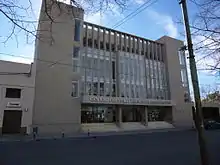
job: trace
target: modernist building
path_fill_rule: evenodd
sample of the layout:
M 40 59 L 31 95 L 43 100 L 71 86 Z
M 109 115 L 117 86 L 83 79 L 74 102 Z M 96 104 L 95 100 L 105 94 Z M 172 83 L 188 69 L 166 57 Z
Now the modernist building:
M 58 2 L 52 5 L 50 12 L 55 23 L 50 24 L 50 20 L 45 12 L 43 3 L 40 15 L 38 30 L 38 38 L 36 42 L 35 57 L 34 66 L 36 70 L 35 87 L 35 95 L 33 119 L 33 126 L 38 128 L 38 132 L 77 132 L 85 125 L 97 123 L 110 123 L 119 129 L 122 128 L 124 123 L 139 123 L 146 128 L 149 123 L 155 121 L 165 121 L 176 126 L 192 126 L 191 104 L 189 97 L 189 89 L 186 66 L 186 60 L 183 52 L 178 51 L 184 45 L 182 41 L 165 36 L 155 41 L 150 40 L 130 34 L 89 23 L 83 20 L 84 13 L 83 10 L 63 3 Z
M 28 134 L 32 132 L 32 114 L 34 95 L 34 72 L 32 69 L 32 65 L 3 61 L 0 60 L 0 134 L 15 133 L 20 133 L 24 134 L 28 133 Z

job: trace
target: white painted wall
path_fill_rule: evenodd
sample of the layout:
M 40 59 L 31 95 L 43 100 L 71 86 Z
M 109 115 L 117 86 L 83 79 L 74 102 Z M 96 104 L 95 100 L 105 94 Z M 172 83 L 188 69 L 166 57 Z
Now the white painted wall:
M 30 127 L 32 123 L 32 114 L 34 95 L 34 73 L 32 69 L 31 71 L 31 65 L 11 62 L 5 61 L 0 61 L 0 129 L 2 126 L 3 122 L 4 110 L 22 110 L 22 118 L 21 127 L 27 127 L 27 133 L 30 133 Z M 17 88 L 21 89 L 21 98 L 5 98 L 6 90 L 6 88 Z M 7 108 L 7 104 L 10 102 L 18 102 L 22 105 L 21 106 L 20 108 Z M 28 72 L 32 73 L 29 75 L 24 73 L 30 73 Z M 21 73 L 16 75 L 15 76 L 16 73 Z M 25 74 L 20 74 L 23 73 Z

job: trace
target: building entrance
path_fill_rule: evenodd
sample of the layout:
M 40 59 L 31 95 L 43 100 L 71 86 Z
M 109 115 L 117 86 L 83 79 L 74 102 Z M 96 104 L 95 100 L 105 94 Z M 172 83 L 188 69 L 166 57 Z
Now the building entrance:
M 136 106 L 138 107 L 134 107 L 129 106 L 125 107 L 122 107 L 122 122 L 140 122 L 142 121 L 144 116 L 143 115 L 142 111 L 144 111 L 144 108 L 140 107 Z
M 20 133 L 21 125 L 22 111 L 12 110 L 5 110 L 4 113 L 3 122 L 2 133 L 5 134 L 15 134 Z

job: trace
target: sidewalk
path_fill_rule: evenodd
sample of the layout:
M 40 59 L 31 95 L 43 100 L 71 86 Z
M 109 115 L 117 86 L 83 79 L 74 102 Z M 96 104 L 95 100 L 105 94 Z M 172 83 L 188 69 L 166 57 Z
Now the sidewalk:
M 171 128 L 167 129 L 161 129 L 143 130 L 137 130 L 131 131 L 133 130 L 128 131 L 112 132 L 94 132 L 87 134 L 89 133 L 83 133 L 68 135 L 64 135 L 64 137 L 61 136 L 63 135 L 49 135 L 37 136 L 36 139 L 34 139 L 32 135 L 23 136 L 21 135 L 4 135 L 0 136 L 0 142 L 9 142 L 22 141 L 26 142 L 35 140 L 37 141 L 43 140 L 47 140 L 67 139 L 93 139 L 99 137 L 112 136 L 129 135 L 133 135 L 151 133 L 168 132 L 183 131 L 187 131 L 194 130 L 191 128 Z

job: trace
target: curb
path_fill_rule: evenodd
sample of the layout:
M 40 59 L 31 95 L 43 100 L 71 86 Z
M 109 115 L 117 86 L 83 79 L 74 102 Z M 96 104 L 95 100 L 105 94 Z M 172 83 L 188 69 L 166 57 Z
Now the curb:
M 0 143 L 3 142 L 27 142 L 34 141 L 51 140 L 60 140 L 71 139 L 75 140 L 86 139 L 95 139 L 98 137 L 116 136 L 131 135 L 143 134 L 156 133 L 172 132 L 189 131 L 193 131 L 196 129 L 190 128 L 171 128 L 169 129 L 161 129 L 147 130 L 141 131 L 141 130 L 117 132 L 107 132 L 103 133 L 97 132 L 90 133 L 90 136 L 86 135 L 88 134 L 80 135 L 80 134 L 73 136 L 75 135 L 64 136 L 66 137 L 58 136 L 50 136 L 40 137 L 36 137 L 36 139 L 34 139 L 30 136 L 26 137 L 22 137 L 15 139 L 8 138 L 6 137 L 4 138 L 0 137 Z

